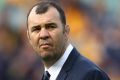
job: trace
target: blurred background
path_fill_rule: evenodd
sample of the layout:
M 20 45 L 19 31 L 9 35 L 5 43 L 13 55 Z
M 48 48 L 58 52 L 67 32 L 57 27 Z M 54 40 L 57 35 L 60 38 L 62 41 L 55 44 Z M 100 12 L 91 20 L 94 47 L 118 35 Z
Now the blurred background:
M 70 26 L 71 30 L 70 34 L 70 38 L 73 45 L 77 47 L 81 54 L 85 56 L 98 65 L 110 76 L 111 80 L 120 80 L 120 4 L 119 6 L 120 0 L 55 0 L 53 1 L 60 2 L 64 9 L 66 13 L 67 18 L 67 22 Z M 39 80 L 42 73 L 44 69 L 41 61 L 34 51 L 31 47 L 27 39 L 26 32 L 26 24 L 27 14 L 30 8 L 36 3 L 40 1 L 41 0 L 0 0 L 0 80 Z

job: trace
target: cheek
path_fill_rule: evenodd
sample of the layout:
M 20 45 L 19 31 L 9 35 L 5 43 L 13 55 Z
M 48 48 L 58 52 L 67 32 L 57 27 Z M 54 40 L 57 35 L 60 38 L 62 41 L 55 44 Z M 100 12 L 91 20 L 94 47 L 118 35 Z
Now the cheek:
M 54 43 L 57 47 L 58 46 L 62 45 L 65 39 L 64 40 L 65 36 L 62 32 L 58 32 L 56 33 L 52 36 L 53 38 Z
M 30 39 L 31 43 L 33 47 L 37 46 L 38 40 L 37 35 L 31 34 Z

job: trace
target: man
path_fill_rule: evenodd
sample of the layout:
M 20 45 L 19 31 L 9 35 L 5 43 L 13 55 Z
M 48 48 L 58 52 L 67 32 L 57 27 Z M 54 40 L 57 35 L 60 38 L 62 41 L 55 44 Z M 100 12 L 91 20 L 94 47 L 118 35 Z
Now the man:
M 69 32 L 69 27 L 66 23 L 66 20 L 65 15 L 63 10 L 57 3 L 50 1 L 41 1 L 41 2 L 37 4 L 31 9 L 29 14 L 28 15 L 28 23 L 27 32 L 28 38 L 30 43 L 34 49 L 42 59 L 45 67 L 45 71 L 47 71 L 48 72 L 44 75 L 42 80 L 109 80 L 108 76 L 100 69 L 98 67 L 88 60 L 81 55 L 79 53 L 70 43 L 68 38 Z M 49 79 L 44 79 L 46 77 Z

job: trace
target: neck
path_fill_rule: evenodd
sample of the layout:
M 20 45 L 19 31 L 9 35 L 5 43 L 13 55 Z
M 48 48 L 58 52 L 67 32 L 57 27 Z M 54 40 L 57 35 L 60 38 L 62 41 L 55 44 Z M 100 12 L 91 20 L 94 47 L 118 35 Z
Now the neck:
M 51 60 L 53 61 L 49 61 L 47 62 L 43 61 L 44 66 L 48 69 L 57 61 L 55 60 Z

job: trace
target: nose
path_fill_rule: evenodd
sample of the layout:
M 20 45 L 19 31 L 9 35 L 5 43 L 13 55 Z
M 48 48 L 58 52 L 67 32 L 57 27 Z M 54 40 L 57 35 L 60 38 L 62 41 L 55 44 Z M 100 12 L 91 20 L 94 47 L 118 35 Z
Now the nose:
M 42 28 L 39 34 L 40 39 L 44 39 L 44 40 L 49 38 L 50 34 L 49 36 L 49 31 L 47 29 L 43 28 Z

